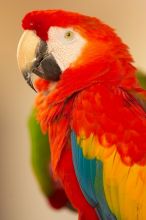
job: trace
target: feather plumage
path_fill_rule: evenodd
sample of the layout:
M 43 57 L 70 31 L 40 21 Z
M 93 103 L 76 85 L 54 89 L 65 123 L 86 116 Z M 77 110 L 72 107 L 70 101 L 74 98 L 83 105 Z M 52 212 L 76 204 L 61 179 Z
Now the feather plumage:
M 124 220 L 146 220 L 146 146 L 145 142 L 146 138 L 146 112 L 145 107 L 146 93 L 141 87 L 136 77 L 136 68 L 132 65 L 133 59 L 129 53 L 128 48 L 115 33 L 113 29 L 103 23 L 98 19 L 76 13 L 57 10 L 49 10 L 47 11 L 35 11 L 27 14 L 23 20 L 23 28 L 26 30 L 33 30 L 40 39 L 49 43 L 48 34 L 50 27 L 56 26 L 64 28 L 69 27 L 78 32 L 87 42 L 81 52 L 79 57 L 64 70 L 54 90 L 49 93 L 49 82 L 44 80 L 40 79 L 39 94 L 36 101 L 37 115 L 39 121 L 43 132 L 48 132 L 50 142 L 52 166 L 54 174 L 62 183 L 67 194 L 73 205 L 79 212 L 79 220 L 107 220 L 111 219 Z

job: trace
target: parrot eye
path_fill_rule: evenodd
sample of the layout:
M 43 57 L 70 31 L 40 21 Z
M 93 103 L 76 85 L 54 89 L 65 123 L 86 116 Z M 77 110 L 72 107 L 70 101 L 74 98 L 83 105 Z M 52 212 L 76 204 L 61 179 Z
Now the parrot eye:
M 69 30 L 70 31 L 68 31 L 64 34 L 64 38 L 67 40 L 73 41 L 72 40 L 76 37 L 75 36 L 74 32 Z

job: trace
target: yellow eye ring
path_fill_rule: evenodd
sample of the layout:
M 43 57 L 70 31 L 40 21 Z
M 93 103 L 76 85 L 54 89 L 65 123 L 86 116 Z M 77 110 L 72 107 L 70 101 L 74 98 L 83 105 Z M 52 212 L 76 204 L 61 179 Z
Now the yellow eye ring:
M 64 36 L 65 39 L 69 40 L 73 40 L 74 38 L 74 32 L 72 31 L 67 31 Z

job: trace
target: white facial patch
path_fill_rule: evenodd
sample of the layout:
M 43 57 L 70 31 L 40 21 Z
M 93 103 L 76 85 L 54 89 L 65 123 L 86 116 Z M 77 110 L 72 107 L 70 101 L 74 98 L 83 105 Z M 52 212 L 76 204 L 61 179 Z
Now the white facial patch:
M 48 35 L 49 40 L 48 41 L 48 49 L 51 54 L 52 52 L 52 54 L 60 67 L 62 71 L 66 70 L 73 62 L 77 60 L 80 55 L 82 51 L 82 49 L 85 45 L 86 44 L 86 40 L 77 32 L 72 28 L 51 27 L 50 27 Z

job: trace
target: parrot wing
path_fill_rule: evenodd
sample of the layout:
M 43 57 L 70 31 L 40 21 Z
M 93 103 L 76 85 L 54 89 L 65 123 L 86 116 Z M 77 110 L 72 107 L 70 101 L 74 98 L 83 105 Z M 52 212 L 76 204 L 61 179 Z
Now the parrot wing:
M 49 172 L 50 154 L 50 150 L 48 141 L 48 137 L 47 135 L 43 135 L 39 124 L 36 119 L 36 111 L 37 110 L 33 109 L 29 117 L 28 124 L 29 133 L 31 142 L 31 157 L 32 167 L 36 177 L 39 183 L 40 187 L 43 192 L 47 197 L 51 194 L 53 190 L 53 186 L 50 173 Z
M 51 167 L 50 148 L 50 147 L 47 133 L 45 136 L 42 132 L 39 124 L 36 119 L 36 111 L 34 108 L 29 117 L 28 128 L 29 126 L 29 131 L 31 142 L 31 155 L 32 167 L 39 184 L 40 187 L 42 191 L 46 197 L 48 201 L 52 208 L 59 209 L 66 207 L 70 210 L 74 210 L 69 202 L 69 201 L 64 190 L 61 185 L 58 181 L 54 180 Z
M 103 183 L 103 165 L 101 161 L 100 160 L 92 159 L 87 159 L 83 154 L 81 147 L 78 143 L 76 135 L 73 131 L 71 137 L 72 141 L 72 145 L 73 159 L 75 170 L 80 186 L 85 197 L 92 207 L 93 207 L 97 208 L 98 214 L 103 220 L 106 219 L 113 220 L 111 219 L 116 219 L 112 212 L 111 211 L 106 200 Z
M 72 118 L 72 124 L 71 139 L 73 159 L 74 166 L 77 178 L 83 193 L 85 197 L 92 207 L 95 207 L 102 220 L 126 220 L 137 219 L 142 220 L 146 220 L 146 142 L 146 111 L 144 107 L 146 103 L 145 100 L 145 91 L 143 91 L 144 96 L 142 96 L 142 90 L 138 91 L 132 91 L 128 92 L 120 88 L 118 89 L 108 88 L 101 85 L 97 85 L 87 89 L 89 91 L 82 91 L 76 99 L 74 106 Z

